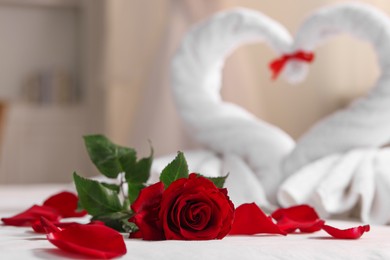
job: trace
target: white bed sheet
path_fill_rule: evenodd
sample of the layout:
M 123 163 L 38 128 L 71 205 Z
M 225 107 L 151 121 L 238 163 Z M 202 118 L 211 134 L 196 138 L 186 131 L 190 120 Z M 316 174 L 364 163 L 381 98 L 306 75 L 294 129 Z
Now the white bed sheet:
M 261 235 L 255 236 L 228 236 L 222 240 L 202 241 L 164 241 L 150 242 L 125 238 L 128 253 L 119 259 L 181 259 L 185 260 L 198 259 L 233 259 L 284 259 L 288 260 L 305 259 L 390 259 L 390 227 L 382 226 L 372 226 L 371 231 L 358 240 L 343 240 L 331 239 L 324 231 L 311 234 L 297 234 L 286 236 Z M 30 228 L 22 228 L 0 225 L 0 259 L 85 259 L 85 257 L 64 252 L 56 248 L 46 240 L 44 235 L 34 233 Z M 66 186 L 56 185 L 35 185 L 33 186 L 0 186 L 0 217 L 10 216 L 23 210 L 35 203 L 39 204 L 47 197 L 66 188 Z M 332 220 L 327 222 L 338 227 L 349 227 L 360 224 L 355 222 L 339 221 Z

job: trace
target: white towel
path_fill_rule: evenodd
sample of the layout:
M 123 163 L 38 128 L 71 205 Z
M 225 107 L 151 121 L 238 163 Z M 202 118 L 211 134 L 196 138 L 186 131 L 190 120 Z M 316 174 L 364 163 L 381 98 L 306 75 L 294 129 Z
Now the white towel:
M 389 171 L 390 151 L 389 147 L 384 149 L 355 149 L 345 153 L 331 155 L 305 166 L 291 177 L 281 186 L 278 194 L 280 203 L 284 206 L 290 206 L 295 204 L 308 203 L 314 205 L 324 216 L 335 215 L 346 215 L 353 216 L 356 205 L 359 205 L 360 211 L 358 212 L 359 216 L 364 222 L 381 224 L 390 223 L 390 176 Z

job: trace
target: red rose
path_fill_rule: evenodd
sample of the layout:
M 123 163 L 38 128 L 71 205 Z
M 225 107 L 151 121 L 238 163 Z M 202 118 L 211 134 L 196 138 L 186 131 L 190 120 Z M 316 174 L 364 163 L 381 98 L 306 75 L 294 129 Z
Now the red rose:
M 142 238 L 145 240 L 163 240 L 164 236 L 161 225 L 158 215 L 159 215 L 160 206 L 163 190 L 164 192 L 164 186 L 162 182 L 158 182 L 141 190 L 141 191 L 135 202 L 131 206 L 131 207 L 135 214 L 129 221 L 134 223 L 139 227 L 139 231 L 130 234 L 130 237 L 135 238 Z
M 218 188 L 209 180 L 193 173 L 187 178 L 179 179 L 175 181 L 164 191 L 161 202 L 159 216 L 166 239 L 177 240 L 198 240 L 221 239 L 229 233 L 232 223 L 234 215 L 234 206 L 227 195 L 227 190 Z

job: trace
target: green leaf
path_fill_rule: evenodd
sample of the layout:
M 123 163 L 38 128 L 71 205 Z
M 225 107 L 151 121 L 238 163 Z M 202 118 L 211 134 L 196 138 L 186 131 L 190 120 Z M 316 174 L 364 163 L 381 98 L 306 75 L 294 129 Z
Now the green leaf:
M 99 183 L 104 186 L 104 187 L 116 192 L 118 194 L 120 191 L 120 186 L 116 184 L 113 184 L 101 182 Z
M 124 211 L 120 212 L 116 212 L 103 215 L 95 216 L 90 220 L 98 220 L 104 222 L 106 226 L 108 226 L 120 232 L 127 232 L 127 229 L 129 229 L 128 225 L 126 225 L 126 222 L 129 223 L 128 220 L 131 216 L 132 218 L 133 213 L 129 211 Z M 130 223 L 129 226 L 133 226 Z
M 125 179 L 126 179 L 128 183 L 139 184 L 146 183 L 150 176 L 150 173 L 153 160 L 153 149 L 151 146 L 151 149 L 150 156 L 142 159 L 135 163 L 134 167 L 125 172 Z
M 216 187 L 219 188 L 223 188 L 224 185 L 226 180 L 229 175 L 228 173 L 226 176 L 218 177 L 207 177 L 200 174 L 198 174 L 198 175 L 203 177 L 213 182 Z
M 183 178 L 188 178 L 189 172 L 187 163 L 183 153 L 179 151 L 175 159 L 164 168 L 160 176 L 160 180 L 164 183 L 165 188 L 166 188 L 173 182 L 178 179 Z
M 92 161 L 102 174 L 110 178 L 116 178 L 119 173 L 126 172 L 133 168 L 136 162 L 136 153 L 133 149 L 120 146 L 113 143 L 107 138 L 102 135 L 91 135 L 84 137 L 85 144 L 89 155 Z
M 132 183 L 128 183 L 128 198 L 131 205 L 137 198 L 140 192 L 144 187 L 145 189 L 145 185 L 143 184 Z
M 105 187 L 97 181 L 91 180 L 81 177 L 74 171 L 73 177 L 76 188 L 78 195 L 81 207 L 85 209 L 90 215 L 95 216 L 121 211 L 122 207 L 116 192 L 109 189 Z

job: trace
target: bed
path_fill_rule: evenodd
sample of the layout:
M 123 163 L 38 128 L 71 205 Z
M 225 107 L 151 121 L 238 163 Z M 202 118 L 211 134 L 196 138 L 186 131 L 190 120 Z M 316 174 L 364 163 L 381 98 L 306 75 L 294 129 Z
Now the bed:
M 339 240 L 330 238 L 325 233 L 321 232 L 310 234 L 297 234 L 284 237 L 276 235 L 240 236 L 228 236 L 221 240 L 201 241 L 169 241 L 149 242 L 136 239 L 129 239 L 125 233 L 124 235 L 128 253 L 120 259 L 247 259 L 362 259 L 390 259 L 390 226 L 375 226 L 359 240 Z M 67 253 L 56 248 L 45 239 L 45 235 L 35 233 L 29 228 L 0 225 L 0 259 L 85 259 L 78 255 Z M 70 185 L 47 185 L 11 186 L 0 186 L 0 217 L 10 216 L 21 211 L 32 205 L 41 203 L 43 199 L 59 191 L 69 189 Z M 329 220 L 330 224 L 340 227 L 349 227 L 359 224 L 353 221 Z

